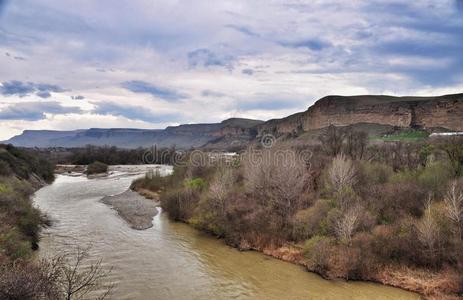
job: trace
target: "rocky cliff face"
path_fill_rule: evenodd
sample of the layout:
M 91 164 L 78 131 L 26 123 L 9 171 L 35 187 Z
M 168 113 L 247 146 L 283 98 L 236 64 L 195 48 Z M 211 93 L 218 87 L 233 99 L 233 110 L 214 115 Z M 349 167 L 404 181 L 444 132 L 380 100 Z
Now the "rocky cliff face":
M 320 129 L 331 125 L 340 126 L 346 126 L 359 123 L 368 123 L 404 127 L 420 128 L 432 130 L 439 128 L 455 131 L 463 131 L 463 94 L 435 97 L 403 97 L 381 96 L 328 96 L 319 100 L 305 112 L 296 114 L 283 119 L 271 120 L 257 127 L 260 136 L 264 133 L 274 133 L 281 134 Z

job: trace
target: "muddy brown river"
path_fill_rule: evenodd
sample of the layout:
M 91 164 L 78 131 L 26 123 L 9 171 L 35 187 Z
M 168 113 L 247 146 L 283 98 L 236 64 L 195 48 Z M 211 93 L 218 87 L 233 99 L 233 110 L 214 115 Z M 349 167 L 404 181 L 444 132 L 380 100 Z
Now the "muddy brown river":
M 54 220 L 54 225 L 43 232 L 39 255 L 50 256 L 61 253 L 73 245 L 92 246 L 91 253 L 92 257 L 103 259 L 105 267 L 112 267 L 111 280 L 117 284 L 110 299 L 292 299 L 419 299 L 418 295 L 401 290 L 372 283 L 352 282 L 334 282 L 325 280 L 314 274 L 307 272 L 301 267 L 277 260 L 255 252 L 241 252 L 227 246 L 221 241 L 199 232 L 184 224 L 169 221 L 165 213 L 161 213 L 154 217 L 152 228 L 142 231 L 134 230 L 112 209 L 99 201 L 105 196 L 118 194 L 124 192 L 138 175 L 117 172 L 110 177 L 91 179 L 58 175 L 54 183 L 38 191 L 34 199 L 35 204 Z

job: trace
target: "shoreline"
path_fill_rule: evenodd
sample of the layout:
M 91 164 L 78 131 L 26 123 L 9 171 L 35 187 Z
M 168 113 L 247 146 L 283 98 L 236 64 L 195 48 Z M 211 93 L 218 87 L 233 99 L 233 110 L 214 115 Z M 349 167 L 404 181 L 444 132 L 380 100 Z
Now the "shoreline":
M 420 286 L 411 287 L 404 284 L 400 284 L 400 278 L 395 278 L 403 275 L 407 275 L 405 271 L 414 272 L 410 269 L 404 270 L 401 274 L 401 267 L 385 266 L 384 270 L 371 278 L 362 280 L 351 279 L 347 280 L 342 278 L 330 278 L 313 269 L 304 261 L 302 252 L 295 246 L 290 244 L 286 244 L 280 247 L 275 248 L 269 247 L 259 248 L 251 246 L 243 247 L 235 245 L 229 245 L 221 239 L 223 243 L 240 251 L 255 251 L 276 259 L 296 265 L 301 266 L 308 272 L 319 275 L 321 277 L 326 280 L 332 281 L 341 280 L 346 282 L 351 281 L 358 282 L 373 283 L 400 289 L 408 292 L 415 293 L 421 299 L 461 299 L 456 296 L 441 294 L 437 295 L 433 294 L 429 295 L 425 295 L 425 288 Z M 144 189 L 140 190 L 134 190 L 139 196 L 144 197 Z M 213 235 L 208 232 L 199 230 L 213 237 Z M 191 227 L 189 223 L 181 221 L 177 221 L 183 223 Z M 379 279 L 380 275 L 384 280 Z

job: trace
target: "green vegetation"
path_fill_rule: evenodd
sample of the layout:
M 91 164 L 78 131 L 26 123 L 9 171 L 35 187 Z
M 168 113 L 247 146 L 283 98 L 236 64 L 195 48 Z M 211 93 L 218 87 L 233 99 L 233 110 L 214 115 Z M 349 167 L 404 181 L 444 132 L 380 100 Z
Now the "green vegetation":
M 88 145 L 84 148 L 76 148 L 68 149 L 69 154 L 61 159 L 60 163 L 68 163 L 82 165 L 87 165 L 97 161 L 110 165 L 127 164 L 166 164 L 170 163 L 175 154 L 175 146 L 169 149 L 163 148 L 159 149 L 155 147 L 149 148 L 123 149 L 112 146 L 111 147 L 107 146 L 100 147 Z
M 86 174 L 89 175 L 105 173 L 108 171 L 108 165 L 104 163 L 97 161 L 92 163 L 87 166 Z
M 296 247 L 300 256 L 288 255 L 287 259 L 302 262 L 310 270 L 329 278 L 372 280 L 403 287 L 436 298 L 455 297 L 463 292 L 463 180 L 459 171 L 463 169 L 463 160 L 459 149 L 463 149 L 463 139 L 446 139 L 417 143 L 392 142 L 380 145 L 368 145 L 366 135 L 358 132 L 340 132 L 332 126 L 320 139 L 323 145 L 277 149 L 250 149 L 240 156 L 239 163 L 228 164 L 218 161 L 201 160 L 204 164 L 190 163 L 187 155 L 181 166 L 175 166 L 173 175 L 163 178 L 159 176 L 145 177 L 134 184 L 160 193 L 162 207 L 172 219 L 189 223 L 199 229 L 223 238 L 228 244 L 244 249 L 253 249 L 273 253 Z M 313 154 L 309 158 L 304 154 L 308 151 Z
M 41 179 L 48 183 L 52 182 L 54 179 L 54 166 L 31 150 L 17 148 L 11 145 L 0 145 L 0 176 L 14 176 L 26 180 L 33 180 L 34 175 L 36 175 L 36 179 Z
M 398 133 L 394 134 L 379 136 L 372 137 L 371 139 L 381 140 L 389 142 L 396 141 L 404 141 L 402 142 L 411 141 L 421 141 L 426 139 L 429 137 L 429 133 L 425 131 L 421 130 L 406 130 Z
M 47 219 L 34 207 L 29 199 L 35 189 L 47 182 L 53 181 L 53 166 L 41 159 L 35 156 L 33 152 L 19 149 L 9 145 L 0 145 L 0 214 L 0 262 L 2 259 L 17 259 L 29 257 L 34 249 L 38 248 L 39 234 L 40 228 L 48 223 Z

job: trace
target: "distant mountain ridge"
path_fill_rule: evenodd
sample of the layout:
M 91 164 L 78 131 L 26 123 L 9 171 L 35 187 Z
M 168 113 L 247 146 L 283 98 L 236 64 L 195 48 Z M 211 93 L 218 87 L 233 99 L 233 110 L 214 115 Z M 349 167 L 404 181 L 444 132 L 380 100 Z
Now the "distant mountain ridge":
M 169 147 L 173 145 L 179 148 L 201 147 L 211 141 L 233 135 L 235 139 L 249 139 L 256 135 L 251 133 L 252 129 L 259 124 L 263 123 L 263 121 L 238 118 L 231 118 L 218 123 L 200 124 L 185 124 L 177 126 L 170 126 L 165 129 L 142 129 L 120 128 L 111 128 L 107 129 L 97 128 L 83 129 L 71 131 L 35 130 L 26 130 L 20 135 L 13 137 L 3 143 L 10 143 L 17 146 L 26 147 L 81 147 L 89 144 L 99 146 L 109 145 L 124 148 L 128 148 L 147 147 L 155 145 L 159 147 Z
M 216 148 L 222 149 L 234 146 L 242 147 L 264 134 L 272 134 L 277 137 L 285 135 L 289 136 L 322 129 L 331 125 L 340 126 L 347 126 L 361 123 L 364 129 L 369 124 L 403 128 L 417 128 L 431 131 L 463 131 L 463 94 L 455 94 L 433 97 L 400 97 L 377 95 L 347 96 L 327 96 L 317 101 L 305 111 L 297 113 L 281 119 L 274 119 L 266 121 L 238 118 L 228 119 L 219 123 L 199 124 L 185 124 L 177 126 L 170 126 L 164 129 L 129 129 L 119 128 L 101 129 L 95 128 L 71 131 L 27 130 L 5 142 L 18 146 L 29 147 L 80 147 L 88 144 L 97 145 L 112 145 L 125 148 L 145 147 L 155 145 L 162 147 L 168 147 L 174 145 L 179 148 L 201 147 Z

